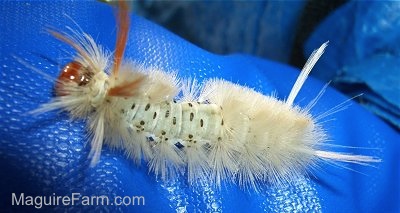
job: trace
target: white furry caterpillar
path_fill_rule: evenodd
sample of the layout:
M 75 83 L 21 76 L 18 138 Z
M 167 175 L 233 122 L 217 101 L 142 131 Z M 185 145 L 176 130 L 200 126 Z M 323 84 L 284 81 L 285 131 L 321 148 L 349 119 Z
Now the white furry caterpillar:
M 35 112 L 43 112 L 58 109 L 68 111 L 75 119 L 87 119 L 89 131 L 92 135 L 91 148 L 92 166 L 99 160 L 103 143 L 125 150 L 136 162 L 143 158 L 149 162 L 150 169 L 165 180 L 179 171 L 186 170 L 189 183 L 210 178 L 218 185 L 223 180 L 239 181 L 240 185 L 256 188 L 257 183 L 266 182 L 277 184 L 288 182 L 301 175 L 320 160 L 331 160 L 358 163 L 377 162 L 371 157 L 330 152 L 322 149 L 323 144 L 326 139 L 325 133 L 308 112 L 315 102 L 305 109 L 293 106 L 293 102 L 312 68 L 325 49 L 326 43 L 316 50 L 307 62 L 286 101 L 282 101 L 270 96 L 265 96 L 250 89 L 223 80 L 213 79 L 200 86 L 194 81 L 179 81 L 175 74 L 152 69 L 145 70 L 128 62 L 122 61 L 128 30 L 129 22 L 127 10 L 122 5 L 119 16 L 120 29 L 114 57 L 115 61 L 109 60 L 109 54 L 96 44 L 90 36 L 76 33 L 72 36 L 51 31 L 54 36 L 74 47 L 78 53 L 75 59 L 65 67 L 56 84 L 57 97 Z M 175 99 L 181 93 L 182 97 Z

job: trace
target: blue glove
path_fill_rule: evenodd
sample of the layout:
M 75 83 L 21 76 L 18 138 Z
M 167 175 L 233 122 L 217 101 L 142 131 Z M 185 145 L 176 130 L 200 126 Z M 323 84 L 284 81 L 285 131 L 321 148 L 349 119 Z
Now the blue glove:
M 66 25 L 76 28 L 72 19 L 99 43 L 112 50 L 115 39 L 115 26 L 113 13 L 109 6 L 95 2 L 29 2 L 0 2 L 2 13 L 0 17 L 1 38 L 0 121 L 1 140 L 0 149 L 0 168 L 1 174 L 0 209 L 7 211 L 30 211 L 41 206 L 34 204 L 30 206 L 16 206 L 23 192 L 26 200 L 28 196 L 43 196 L 47 197 L 80 195 L 81 197 L 107 195 L 111 202 L 116 196 L 144 196 L 146 205 L 102 205 L 86 206 L 79 202 L 74 205 L 42 205 L 41 210 L 80 211 L 174 212 L 213 211 L 238 212 L 283 211 L 366 212 L 393 212 L 399 209 L 399 135 L 373 115 L 354 103 L 347 109 L 333 115 L 334 120 L 322 124 L 336 144 L 346 146 L 369 147 L 377 149 L 353 150 L 344 148 L 340 150 L 380 157 L 384 162 L 375 164 L 376 168 L 351 165 L 346 165 L 347 169 L 324 164 L 318 171 L 312 171 L 313 175 L 297 181 L 294 185 L 281 188 L 269 187 L 263 192 L 247 192 L 234 185 L 223 187 L 220 191 L 206 186 L 192 188 L 187 185 L 185 177 L 167 183 L 157 180 L 147 169 L 146 165 L 138 166 L 124 156 L 123 151 L 104 147 L 98 166 L 89 168 L 87 140 L 84 121 L 70 121 L 67 113 L 50 112 L 36 117 L 26 113 L 51 99 L 54 83 L 21 64 L 10 55 L 13 54 L 53 77 L 57 77 L 62 66 L 70 60 L 74 52 L 71 48 L 43 32 L 46 26 L 64 30 Z M 245 55 L 219 56 L 202 50 L 167 31 L 139 17 L 133 16 L 127 49 L 125 56 L 145 66 L 156 66 L 165 70 L 178 70 L 180 77 L 195 77 L 200 80 L 212 77 L 219 77 L 251 87 L 265 94 L 275 91 L 280 99 L 286 98 L 299 72 L 291 67 Z M 312 110 L 312 114 L 319 114 L 348 99 L 334 90 L 328 89 L 317 105 Z M 297 104 L 304 106 L 315 97 L 323 86 L 319 81 L 309 79 L 297 98 Z
M 400 3 L 397 1 L 349 1 L 330 15 L 319 25 L 308 39 L 305 45 L 305 52 L 311 53 L 315 46 L 322 42 L 329 40 L 332 47 L 326 53 L 326 57 L 322 59 L 319 64 L 315 67 L 314 76 L 326 81 L 332 80 L 340 88 L 348 94 L 355 94 L 363 93 L 361 104 L 387 121 L 400 131 L 400 75 L 399 71 L 400 63 L 400 46 L 398 41 L 400 37 Z

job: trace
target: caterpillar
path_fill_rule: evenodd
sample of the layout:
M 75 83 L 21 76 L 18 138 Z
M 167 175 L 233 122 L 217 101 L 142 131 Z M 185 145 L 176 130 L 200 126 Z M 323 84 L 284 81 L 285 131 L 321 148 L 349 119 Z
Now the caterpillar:
M 95 166 L 100 158 L 102 148 L 104 144 L 117 149 L 123 149 L 128 157 L 139 163 L 143 160 L 147 162 L 150 170 L 163 180 L 173 179 L 178 173 L 186 173 L 188 184 L 193 185 L 200 180 L 208 180 L 219 187 L 223 181 L 234 182 L 245 188 L 258 188 L 261 183 L 279 185 L 291 182 L 322 162 L 342 162 L 364 164 L 380 161 L 370 156 L 348 154 L 329 151 L 324 145 L 328 135 L 318 122 L 319 118 L 310 114 L 310 110 L 316 103 L 326 87 L 321 92 L 305 109 L 295 105 L 294 101 L 312 69 L 325 50 L 327 42 L 314 51 L 306 63 L 286 100 L 280 100 L 273 96 L 266 96 L 250 88 L 221 79 L 210 79 L 200 85 L 195 79 L 179 79 L 177 73 L 164 71 L 154 68 L 146 68 L 130 60 L 123 57 L 130 24 L 128 6 L 123 2 L 119 2 L 117 19 L 118 27 L 116 46 L 113 54 L 103 48 L 89 35 L 83 32 L 70 30 L 70 34 L 49 30 L 50 34 L 74 48 L 78 54 L 62 70 L 55 82 L 56 97 L 33 112 L 40 113 L 56 110 L 67 111 L 73 119 L 83 119 L 87 121 L 87 128 L 91 138 L 90 145 L 91 166 Z

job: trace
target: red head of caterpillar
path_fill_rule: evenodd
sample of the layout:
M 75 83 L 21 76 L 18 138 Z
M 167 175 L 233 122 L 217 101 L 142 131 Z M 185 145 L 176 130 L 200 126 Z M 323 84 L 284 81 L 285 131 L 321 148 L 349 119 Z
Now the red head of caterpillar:
M 54 36 L 70 45 L 76 50 L 77 54 L 65 73 L 62 73 L 56 83 L 57 97 L 37 111 L 41 112 L 57 109 L 65 110 L 74 118 L 86 120 L 91 138 L 91 165 L 95 166 L 99 159 L 103 143 L 125 150 L 128 156 L 138 162 L 143 159 L 147 161 L 151 171 L 165 179 L 173 178 L 176 172 L 186 171 L 189 183 L 193 184 L 198 180 L 212 180 L 217 186 L 224 180 L 238 182 L 242 186 L 256 188 L 258 184 L 265 182 L 279 184 L 292 181 L 322 160 L 358 163 L 377 162 L 373 157 L 330 152 L 323 146 L 326 139 L 326 133 L 318 123 L 318 119 L 309 113 L 309 109 L 314 105 L 318 97 L 307 108 L 301 108 L 293 104 L 309 73 L 325 49 L 326 43 L 312 54 L 295 83 L 286 101 L 280 100 L 272 96 L 266 96 L 249 88 L 219 79 L 211 79 L 199 86 L 194 80 L 180 81 L 175 74 L 151 68 L 146 69 L 122 59 L 130 23 L 127 8 L 124 3 L 120 3 L 118 18 L 119 29 L 113 58 L 87 34 L 74 32 L 70 35 L 50 31 Z
M 55 91 L 57 96 L 61 96 L 68 95 L 63 88 L 63 84 L 67 84 L 71 83 L 76 85 L 79 86 L 84 86 L 88 84 L 91 79 L 92 75 L 93 77 L 93 72 L 88 69 L 89 68 L 83 66 L 80 62 L 76 61 L 71 61 L 63 68 L 60 75 L 59 74 L 58 80 L 55 86 Z
M 53 30 L 48 30 L 51 35 L 68 44 L 76 50 L 78 54 L 73 60 L 65 65 L 56 81 L 55 88 L 56 95 L 61 97 L 55 99 L 59 102 L 66 102 L 70 103 L 68 109 L 74 117 L 86 117 L 88 112 L 94 109 L 105 101 L 107 97 L 128 97 L 135 94 L 135 89 L 142 80 L 140 73 L 132 78 L 124 76 L 124 74 L 118 75 L 121 64 L 130 23 L 128 11 L 128 4 L 120 0 L 118 18 L 119 28 L 114 56 L 114 61 L 110 61 L 110 53 L 106 52 L 101 46 L 96 44 L 90 36 L 82 32 L 78 32 L 71 30 L 71 35 L 65 33 L 61 33 Z M 112 65 L 113 67 L 112 71 L 108 71 Z

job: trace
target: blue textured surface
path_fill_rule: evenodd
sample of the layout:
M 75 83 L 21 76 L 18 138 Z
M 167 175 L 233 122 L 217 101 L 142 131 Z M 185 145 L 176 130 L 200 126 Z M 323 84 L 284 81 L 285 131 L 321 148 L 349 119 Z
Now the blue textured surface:
M 167 27 L 173 31 L 203 48 L 216 53 L 225 54 L 237 52 L 255 55 L 261 57 L 284 62 L 288 62 L 291 53 L 292 45 L 297 29 L 296 25 L 299 21 L 302 10 L 307 2 L 305 1 L 278 1 L 274 0 L 254 1 L 231 1 L 137 1 L 134 9 L 144 16 L 156 21 L 162 25 Z
M 326 81 L 334 80 L 334 83 L 344 84 L 343 88 L 354 94 L 364 93 L 363 99 L 363 104 L 372 111 L 384 118 L 400 129 L 400 42 L 400 2 L 396 1 L 351 1 L 326 18 L 313 33 L 307 42 L 305 49 L 307 54 L 311 53 L 315 46 L 324 41 L 329 40 L 332 47 L 326 52 L 325 56 L 316 67 L 314 75 Z M 356 87 L 356 85 L 364 84 L 364 87 Z
M 257 212 L 264 211 L 291 212 L 295 210 L 302 212 L 394 212 L 399 210 L 399 135 L 384 123 L 355 103 L 349 108 L 334 115 L 336 119 L 323 124 L 335 144 L 378 148 L 358 151 L 363 154 L 374 155 L 383 159 L 377 168 L 347 165 L 363 174 L 324 164 L 321 171 L 313 171 L 313 176 L 298 181 L 294 186 L 282 188 L 267 187 L 262 193 L 245 192 L 234 186 L 226 186 L 220 191 L 205 186 L 194 189 L 187 186 L 184 176 L 171 183 L 163 183 L 155 179 L 152 174 L 148 174 L 146 166 L 139 167 L 125 157 L 121 151 L 104 148 L 99 164 L 93 168 L 89 167 L 87 142 L 84 121 L 70 121 L 67 114 L 52 112 L 35 117 L 25 114 L 51 98 L 53 83 L 17 62 L 10 54 L 19 56 L 35 67 L 53 76 L 57 76 L 62 65 L 70 60 L 73 50 L 42 31 L 48 26 L 63 29 L 67 26 L 75 27 L 72 21 L 63 14 L 67 14 L 100 43 L 109 49 L 114 48 L 115 28 L 112 10 L 104 4 L 88 2 L 14 2 L 1 1 L 0 6 L 1 47 L 0 52 L 0 170 L 2 174 L 0 178 L 0 209 L 7 211 L 30 211 L 35 208 L 31 206 L 11 206 L 11 193 L 30 195 L 69 195 L 76 192 L 85 195 L 131 196 L 136 195 L 145 196 L 146 206 L 45 206 L 44 210 L 70 211 L 89 210 L 141 212 L 182 212 L 186 211 L 223 212 Z M 244 55 L 219 56 L 202 50 L 144 19 L 134 16 L 126 55 L 146 66 L 157 66 L 166 70 L 178 70 L 180 76 L 195 76 L 200 79 L 212 77 L 220 77 L 252 87 L 266 95 L 275 90 L 279 98 L 286 97 L 298 74 L 298 70 L 279 64 Z M 316 114 L 323 112 L 344 101 L 346 97 L 329 88 L 312 112 Z M 323 85 L 318 81 L 309 79 L 297 99 L 298 104 L 305 105 L 316 96 Z M 350 152 L 355 150 L 342 148 Z

